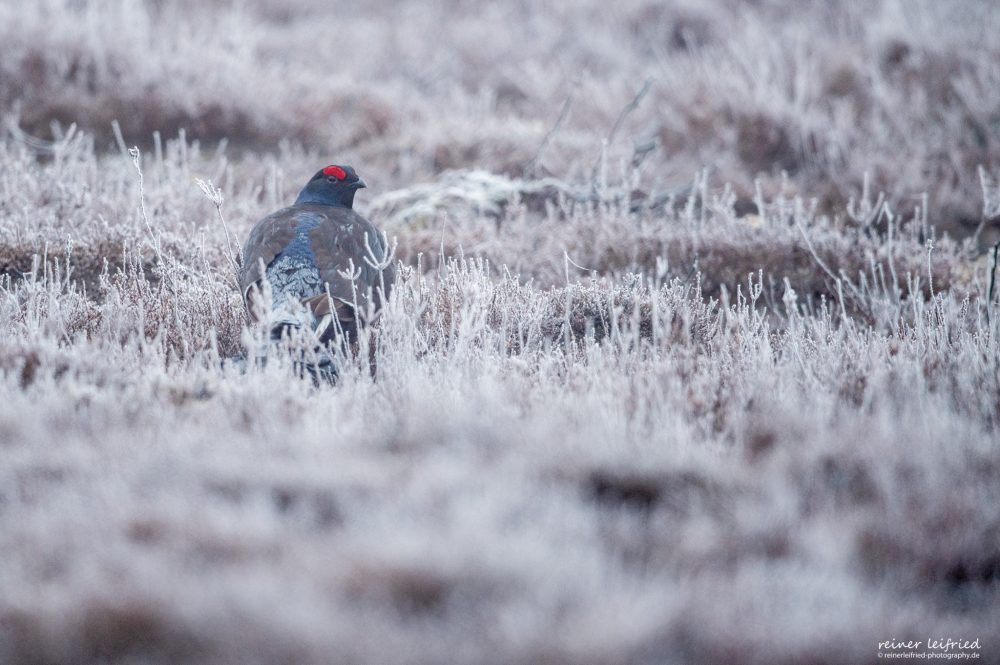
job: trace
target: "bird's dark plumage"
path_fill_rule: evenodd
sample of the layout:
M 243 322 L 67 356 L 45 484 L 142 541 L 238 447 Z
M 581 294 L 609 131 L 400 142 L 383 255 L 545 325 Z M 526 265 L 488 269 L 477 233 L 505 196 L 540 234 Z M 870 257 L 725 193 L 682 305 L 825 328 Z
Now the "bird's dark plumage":
M 349 336 L 356 334 L 359 325 L 372 323 L 393 285 L 396 270 L 388 261 L 388 249 L 383 237 L 371 223 L 352 209 L 355 191 L 366 186 L 350 166 L 328 166 L 317 173 L 300 192 L 295 204 L 269 215 L 256 224 L 246 241 L 239 282 L 242 294 L 252 318 L 259 322 L 268 308 L 259 302 L 266 278 L 271 293 L 270 312 L 266 321 L 276 338 L 285 328 L 309 325 L 314 329 L 330 314 L 340 322 L 317 332 L 324 341 L 339 327 Z

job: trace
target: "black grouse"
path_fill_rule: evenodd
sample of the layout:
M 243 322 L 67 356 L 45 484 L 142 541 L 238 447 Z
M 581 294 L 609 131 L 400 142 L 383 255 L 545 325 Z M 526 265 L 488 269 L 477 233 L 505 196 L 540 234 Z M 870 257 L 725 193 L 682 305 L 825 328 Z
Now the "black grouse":
M 272 339 L 277 340 L 290 329 L 311 329 L 322 343 L 342 332 L 344 341 L 353 345 L 360 327 L 374 322 L 394 283 L 395 273 L 384 237 L 371 223 L 352 209 L 355 192 L 367 186 L 351 166 L 330 165 L 317 172 L 301 191 L 293 205 L 268 215 L 254 226 L 246 242 L 239 279 L 242 295 L 252 319 L 268 326 Z M 270 303 L 262 301 L 267 290 L 270 294 Z M 264 288 L 265 279 L 270 289 Z

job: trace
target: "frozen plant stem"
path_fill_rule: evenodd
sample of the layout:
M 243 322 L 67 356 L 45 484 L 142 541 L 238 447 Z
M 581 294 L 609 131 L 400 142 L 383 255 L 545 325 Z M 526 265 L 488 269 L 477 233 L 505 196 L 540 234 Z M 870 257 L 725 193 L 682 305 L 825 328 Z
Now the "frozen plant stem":
M 591 177 L 592 187 L 596 188 L 597 184 L 597 180 L 607 147 L 611 146 L 617 134 L 627 117 L 638 108 L 644 98 L 652 87 L 654 79 L 651 77 L 645 80 L 641 88 L 628 104 L 621 111 L 615 121 L 604 143 L 605 148 L 596 162 L 592 170 Z
M 998 253 L 1000 253 L 1000 239 L 993 245 L 992 252 L 990 274 L 987 302 L 987 322 L 989 322 L 995 294 L 996 275 L 998 260 Z
M 224 231 L 226 239 L 228 252 L 227 257 L 232 267 L 234 276 L 238 279 L 239 271 L 243 261 L 242 252 L 239 248 L 233 249 L 231 238 L 227 223 L 222 212 L 222 205 L 224 201 L 224 197 L 222 191 L 210 182 L 196 177 L 196 183 L 201 190 L 212 202 L 216 210 Z
M 140 152 L 137 145 L 127 151 L 131 157 L 138 176 L 139 194 L 140 212 L 149 237 L 149 242 L 157 256 L 158 260 L 162 266 L 162 256 L 158 240 L 154 234 L 146 208 L 145 204 L 144 187 L 144 179 L 140 161 Z
M 540 144 L 536 152 L 525 168 L 525 177 L 529 179 L 534 178 L 538 164 L 544 152 L 567 118 L 569 114 L 571 107 L 581 83 L 581 79 L 577 78 L 573 83 L 569 94 L 563 103 L 557 118 L 553 126 L 546 134 Z

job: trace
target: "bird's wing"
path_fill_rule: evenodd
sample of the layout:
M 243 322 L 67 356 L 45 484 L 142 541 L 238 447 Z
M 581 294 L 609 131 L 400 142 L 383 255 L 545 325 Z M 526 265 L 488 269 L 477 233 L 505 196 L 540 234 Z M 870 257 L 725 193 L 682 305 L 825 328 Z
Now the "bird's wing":
M 366 319 L 372 295 L 376 309 L 381 307 L 382 298 L 380 294 L 383 288 L 388 292 L 395 275 L 393 267 L 380 270 L 369 263 L 372 258 L 369 253 L 368 246 L 374 254 L 376 263 L 384 260 L 387 250 L 382 238 L 373 225 L 351 209 L 336 209 L 327 213 L 327 220 L 310 232 L 311 245 L 322 280 L 326 283 L 338 317 L 342 320 Z M 308 301 L 314 312 L 321 316 L 329 312 L 329 302 L 325 295 Z M 350 271 L 353 264 L 355 277 L 352 284 Z M 355 303 L 360 311 L 354 312 Z
M 244 246 L 243 261 L 239 277 L 241 293 L 246 301 L 251 287 L 262 280 L 266 269 L 283 250 L 295 237 L 297 222 L 297 212 L 293 207 L 283 209 L 269 215 L 256 224 L 252 230 Z

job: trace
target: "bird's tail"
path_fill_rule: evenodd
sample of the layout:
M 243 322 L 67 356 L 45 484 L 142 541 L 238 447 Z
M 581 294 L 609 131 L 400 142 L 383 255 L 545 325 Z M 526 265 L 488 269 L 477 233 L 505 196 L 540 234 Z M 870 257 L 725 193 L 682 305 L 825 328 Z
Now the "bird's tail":
M 338 375 L 336 363 L 332 354 L 320 341 L 315 318 L 307 308 L 299 308 L 295 310 L 282 309 L 272 310 L 269 314 L 266 324 L 272 344 L 277 344 L 287 340 L 299 340 L 293 345 L 294 363 L 296 371 L 304 377 L 309 376 L 317 383 L 335 381 Z
M 314 326 L 314 317 L 308 309 L 300 306 L 294 309 L 281 307 L 275 307 L 268 312 L 264 326 L 269 330 L 269 335 L 272 342 L 276 342 L 296 334 L 296 331 L 311 331 Z

